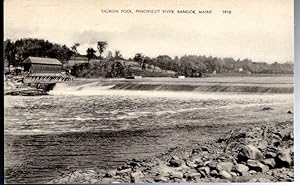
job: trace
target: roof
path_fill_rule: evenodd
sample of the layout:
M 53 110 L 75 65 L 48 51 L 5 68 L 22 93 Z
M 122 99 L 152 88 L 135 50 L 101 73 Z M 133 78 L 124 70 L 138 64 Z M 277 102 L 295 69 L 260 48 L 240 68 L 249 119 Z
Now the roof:
M 22 63 L 26 63 L 39 64 L 56 65 L 62 65 L 62 63 L 58 60 L 54 58 L 50 58 L 34 57 L 29 57 L 22 62 Z

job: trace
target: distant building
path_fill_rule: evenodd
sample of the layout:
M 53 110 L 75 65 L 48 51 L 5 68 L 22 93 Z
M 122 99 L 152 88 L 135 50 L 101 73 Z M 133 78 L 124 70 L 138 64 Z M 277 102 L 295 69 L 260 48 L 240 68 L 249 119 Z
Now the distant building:
M 89 63 L 88 58 L 83 56 L 72 56 L 69 61 L 68 61 L 64 64 L 64 68 L 69 68 L 75 66 L 73 65 L 82 64 Z
M 62 64 L 59 60 L 52 58 L 31 57 L 30 57 L 29 57 L 23 61 L 22 64 L 24 68 L 24 72 L 35 73 L 61 73 L 62 71 Z

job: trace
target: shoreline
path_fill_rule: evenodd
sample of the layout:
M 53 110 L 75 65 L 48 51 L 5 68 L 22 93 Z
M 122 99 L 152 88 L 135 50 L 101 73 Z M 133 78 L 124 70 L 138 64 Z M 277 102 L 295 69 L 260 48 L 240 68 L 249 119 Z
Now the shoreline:
M 192 146 L 172 148 L 165 153 L 145 159 L 134 159 L 126 161 L 124 164 L 112 170 L 91 169 L 81 170 L 74 170 L 50 181 L 49 183 L 138 183 L 145 182 L 149 183 L 158 182 L 238 182 L 272 182 L 283 181 L 285 182 L 294 180 L 294 151 L 293 147 L 294 143 L 293 128 L 293 121 L 286 121 L 272 124 L 268 126 L 255 126 L 245 129 L 242 128 L 236 129 L 227 136 L 201 143 Z

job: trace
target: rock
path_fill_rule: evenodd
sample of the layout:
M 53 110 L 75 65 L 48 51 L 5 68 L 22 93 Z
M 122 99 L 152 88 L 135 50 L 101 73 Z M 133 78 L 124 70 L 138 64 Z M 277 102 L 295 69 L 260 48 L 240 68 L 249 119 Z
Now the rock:
M 259 181 L 255 178 L 253 178 L 248 181 L 248 182 L 252 183 L 257 182 Z
M 156 182 L 168 182 L 168 179 L 166 177 L 159 175 L 155 177 L 154 180 Z
M 225 179 L 232 179 L 232 175 L 226 171 L 225 170 L 221 170 L 219 173 L 220 176 Z
M 202 158 L 195 158 L 197 159 L 188 160 L 186 161 L 186 165 L 190 167 L 197 168 L 195 167 L 200 167 L 204 166 L 204 164 L 203 160 L 200 159 Z
M 248 165 L 250 169 L 255 170 L 255 171 L 264 173 L 268 171 L 269 169 L 269 167 L 263 164 L 258 161 L 248 159 L 250 160 L 247 161 L 247 165 Z
M 282 139 L 283 141 L 294 140 L 294 136 L 292 132 L 288 132 L 290 133 L 286 133 L 283 137 Z
M 196 161 L 192 161 L 188 160 L 187 159 L 186 164 L 188 167 L 196 168 L 198 165 L 194 162 Z
M 203 160 L 202 160 L 199 158 L 195 160 L 195 164 L 199 167 L 205 166 L 204 165 L 204 164 Z
M 263 155 L 260 150 L 255 147 L 256 146 L 251 145 L 247 145 L 242 147 L 241 151 L 238 156 L 238 161 L 247 161 L 249 159 L 256 160 L 260 161 L 261 159 L 262 161 Z
M 259 142 L 259 143 L 257 147 L 259 149 L 263 150 L 267 148 L 268 146 L 268 142 L 266 141 L 263 141 Z
M 141 171 L 137 171 L 133 173 L 131 173 L 131 182 L 134 183 L 140 183 L 143 176 L 144 176 L 142 172 Z
M 255 174 L 258 173 L 254 170 L 251 170 L 247 173 L 251 174 Z
M 235 177 L 238 176 L 237 173 L 233 172 L 230 172 L 231 175 Z
M 201 147 L 202 152 L 203 151 L 205 151 L 209 152 L 209 149 L 208 148 L 204 146 L 205 147 Z
M 182 179 L 183 177 L 183 173 L 178 171 L 172 171 L 168 174 L 170 174 L 170 178 L 172 179 L 177 178 Z
M 210 173 L 210 175 L 214 177 L 219 175 L 220 174 L 216 171 L 218 170 L 212 170 Z
M 174 167 L 180 167 L 184 162 L 185 161 L 181 160 L 177 157 L 172 157 L 172 158 L 169 162 L 169 166 Z
M 201 153 L 201 149 L 196 148 L 198 149 L 193 149 L 192 151 L 192 155 L 199 155 L 197 154 Z
M 280 151 L 277 156 L 276 161 L 276 165 L 279 167 L 289 167 L 292 163 L 293 161 L 290 154 L 290 149 L 284 149 Z
M 270 167 L 268 168 L 274 168 L 276 165 L 276 163 L 274 159 L 272 158 L 267 158 L 269 159 L 265 159 L 261 162 L 263 163 L 268 166 Z
M 201 176 L 201 173 L 191 173 L 187 175 L 189 179 L 201 178 L 202 174 Z
M 248 166 L 242 164 L 238 164 L 234 167 L 234 171 L 238 172 L 239 174 L 243 176 L 247 175 L 249 168 Z
M 287 175 L 292 178 L 294 178 L 294 172 L 288 172 Z
M 121 175 L 128 174 L 133 170 L 131 168 L 127 168 L 127 169 L 120 170 L 116 172 L 116 175 Z
M 215 170 L 217 166 L 218 162 L 214 161 L 208 161 L 203 164 L 207 164 L 207 165 L 211 170 Z
M 106 177 L 102 179 L 101 182 L 103 184 L 111 184 L 113 182 L 113 178 L 110 178 Z
M 274 152 L 268 152 L 265 154 L 266 158 L 274 158 L 278 155 Z
M 116 174 L 117 170 L 111 170 L 107 172 L 106 172 L 104 176 L 105 177 L 114 177 Z
M 197 171 L 201 173 L 202 172 L 204 172 L 206 177 L 208 175 L 210 174 L 210 168 L 208 167 L 199 167 L 201 168 L 197 168 Z
M 272 171 L 269 171 L 265 173 L 268 175 L 272 175 Z
M 217 164 L 216 169 L 219 171 L 226 170 L 224 171 L 230 172 L 232 169 L 234 165 L 232 162 L 221 162 Z

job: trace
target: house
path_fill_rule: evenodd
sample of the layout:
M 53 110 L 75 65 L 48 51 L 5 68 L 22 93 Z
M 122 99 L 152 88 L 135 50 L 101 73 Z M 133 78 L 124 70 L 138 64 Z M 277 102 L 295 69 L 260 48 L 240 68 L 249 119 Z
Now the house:
M 31 74 L 34 73 L 61 73 L 62 71 L 62 64 L 59 60 L 52 58 L 33 57 L 29 57 L 23 61 L 22 64 L 24 68 L 24 72 L 27 72 Z

